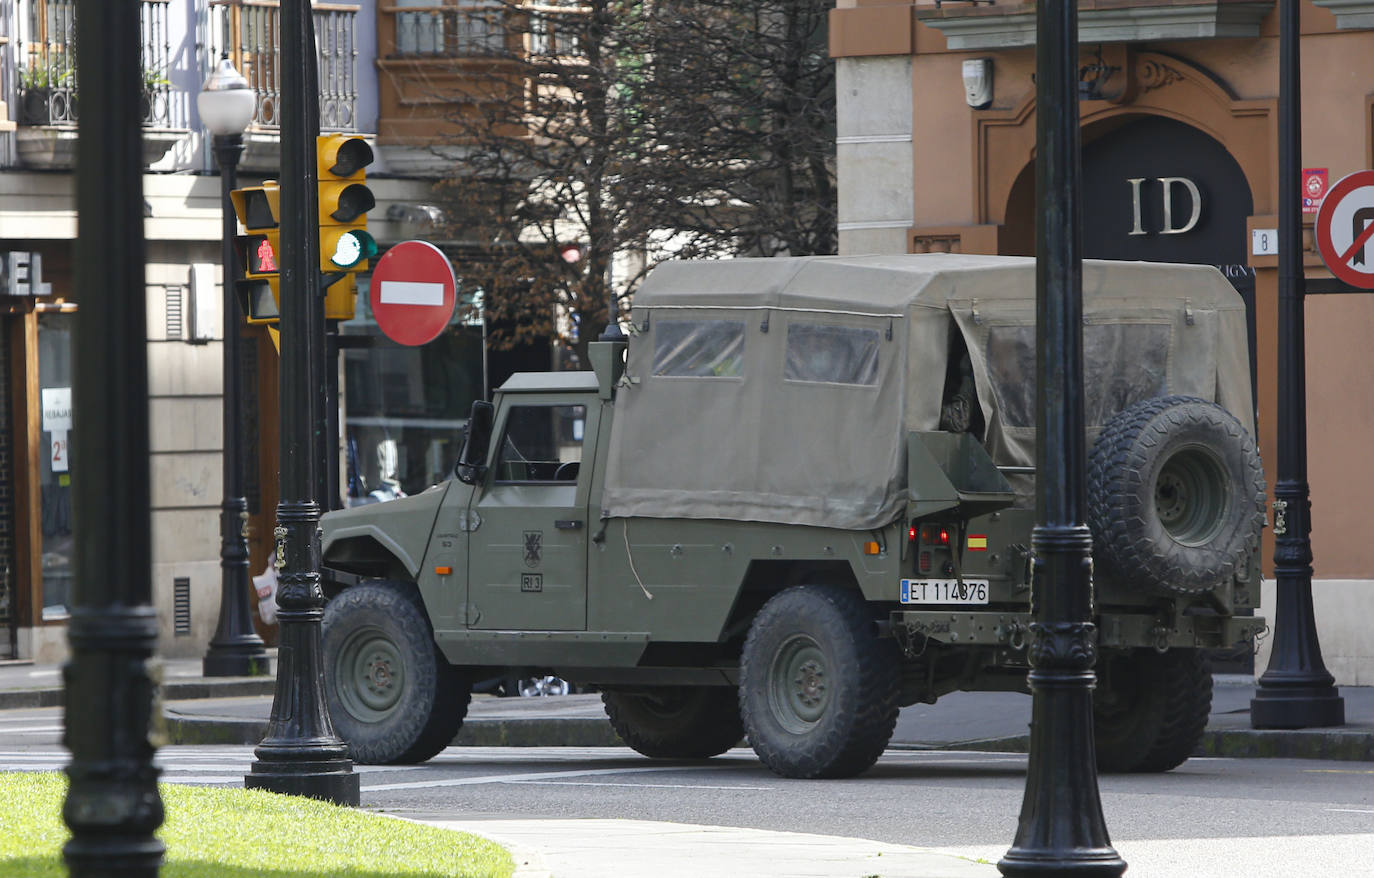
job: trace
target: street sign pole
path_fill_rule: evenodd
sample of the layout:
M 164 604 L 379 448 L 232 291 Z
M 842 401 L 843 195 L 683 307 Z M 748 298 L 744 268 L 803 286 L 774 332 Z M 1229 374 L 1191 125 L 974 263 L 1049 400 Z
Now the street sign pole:
M 323 679 L 322 635 L 323 593 L 320 582 L 320 469 L 325 466 L 315 427 L 323 422 L 323 374 L 324 318 L 318 254 L 315 148 L 318 125 L 317 57 L 310 0 L 282 0 L 280 12 L 282 94 L 281 157 L 281 483 L 273 561 L 278 570 L 279 650 L 275 696 L 266 737 L 255 750 L 256 759 L 244 787 L 316 798 L 356 807 L 360 801 L 360 784 L 344 742 L 334 733 L 321 683 Z

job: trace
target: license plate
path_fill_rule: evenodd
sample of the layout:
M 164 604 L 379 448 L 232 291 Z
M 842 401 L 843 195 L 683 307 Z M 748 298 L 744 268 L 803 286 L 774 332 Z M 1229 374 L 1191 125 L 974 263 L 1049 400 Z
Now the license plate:
M 900 603 L 907 604 L 988 604 L 988 580 L 966 579 L 961 581 L 940 579 L 930 580 L 902 579 L 900 583 Z

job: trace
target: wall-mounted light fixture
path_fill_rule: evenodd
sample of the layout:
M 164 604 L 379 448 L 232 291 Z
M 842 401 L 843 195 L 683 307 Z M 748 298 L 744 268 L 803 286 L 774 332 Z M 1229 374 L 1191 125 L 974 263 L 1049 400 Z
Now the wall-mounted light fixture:
M 991 105 L 993 97 L 993 66 L 991 58 L 965 59 L 962 64 L 962 74 L 966 101 L 970 107 L 976 110 L 985 109 Z

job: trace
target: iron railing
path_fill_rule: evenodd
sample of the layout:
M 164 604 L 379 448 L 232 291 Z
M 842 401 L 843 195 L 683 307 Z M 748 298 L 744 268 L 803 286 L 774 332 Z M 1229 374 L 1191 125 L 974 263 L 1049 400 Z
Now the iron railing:
M 211 0 L 207 62 L 212 65 L 225 51 L 256 93 L 257 103 L 252 125 L 256 130 L 272 130 L 280 128 L 281 64 L 279 53 L 280 39 L 280 13 L 278 0 Z M 359 6 L 331 3 L 314 3 L 313 14 L 318 56 L 320 128 L 331 131 L 357 131 L 357 73 L 356 20 Z
M 396 7 L 383 7 L 380 12 L 395 16 L 395 52 L 401 56 L 436 56 L 459 57 L 501 55 L 509 53 L 507 24 L 508 8 L 499 0 L 462 0 L 457 6 L 422 0 L 403 1 Z
M 461 58 L 495 56 L 518 57 L 581 57 L 583 50 L 580 42 L 581 18 L 587 12 L 578 0 L 542 0 L 538 2 L 506 0 L 398 0 L 397 5 L 382 5 L 379 14 L 393 16 L 395 27 L 395 55 L 401 57 L 421 57 L 432 56 Z
M 78 86 L 75 45 L 76 0 L 32 0 L 27 7 L 27 15 L 20 17 L 17 42 L 18 122 L 33 125 L 69 125 L 78 122 Z M 165 128 L 184 121 L 172 119 L 171 85 L 168 77 L 170 42 L 168 30 L 168 0 L 143 0 L 139 3 L 143 86 L 141 106 L 144 126 Z

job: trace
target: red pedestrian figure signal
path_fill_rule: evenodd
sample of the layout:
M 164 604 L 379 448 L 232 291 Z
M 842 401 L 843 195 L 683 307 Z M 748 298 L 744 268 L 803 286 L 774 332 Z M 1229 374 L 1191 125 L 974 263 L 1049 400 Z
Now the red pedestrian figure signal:
M 274 254 L 269 240 L 265 237 L 260 240 L 256 250 L 256 273 L 277 272 L 279 270 L 275 263 Z

